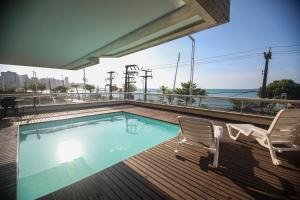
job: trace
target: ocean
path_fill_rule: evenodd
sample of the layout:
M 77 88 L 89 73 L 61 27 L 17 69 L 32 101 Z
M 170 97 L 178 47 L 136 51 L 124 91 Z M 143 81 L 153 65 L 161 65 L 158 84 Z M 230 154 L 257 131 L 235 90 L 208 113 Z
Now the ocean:
M 233 97 L 250 98 L 259 98 L 257 95 L 257 93 L 258 89 L 206 89 L 208 97 L 209 96 L 214 96 L 229 97 Z M 160 93 L 162 92 L 158 90 L 160 89 L 151 88 L 153 89 L 148 89 L 148 92 L 151 93 Z M 143 93 L 143 89 L 139 89 L 135 92 L 139 93 Z
M 207 92 L 207 96 L 224 97 L 229 97 L 248 98 L 259 98 L 257 95 L 257 89 L 206 89 Z M 223 99 L 218 99 L 194 98 L 191 106 L 201 107 L 212 108 L 212 109 L 231 110 L 234 108 L 234 104 L 231 100 Z M 153 96 L 149 95 L 148 97 L 148 101 L 157 102 L 167 102 L 167 100 L 165 99 L 161 99 L 161 97 L 157 96 Z M 158 90 L 160 89 L 155 89 L 151 88 L 153 89 L 148 89 L 148 93 L 160 93 L 162 92 Z M 185 102 L 179 98 L 175 98 L 174 101 L 177 104 L 182 104 Z M 142 97 L 144 96 L 136 94 L 138 95 L 133 95 L 134 97 L 133 98 L 138 100 L 144 98 Z M 143 93 L 143 89 L 139 89 L 134 93 Z

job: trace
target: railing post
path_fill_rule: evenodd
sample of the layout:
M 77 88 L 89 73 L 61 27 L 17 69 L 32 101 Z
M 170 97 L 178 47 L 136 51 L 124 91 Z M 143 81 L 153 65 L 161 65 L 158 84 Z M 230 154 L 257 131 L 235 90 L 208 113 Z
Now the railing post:
M 199 96 L 199 107 L 201 107 L 201 96 Z
M 37 111 L 36 108 L 36 97 L 34 95 L 33 100 L 33 104 L 35 112 Z
M 244 103 L 243 98 L 241 101 L 241 113 L 243 113 Z

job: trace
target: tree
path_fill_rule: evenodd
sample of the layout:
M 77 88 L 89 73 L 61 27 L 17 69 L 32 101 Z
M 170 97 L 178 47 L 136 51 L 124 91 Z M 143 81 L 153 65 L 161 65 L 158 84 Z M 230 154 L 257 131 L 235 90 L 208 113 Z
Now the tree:
M 32 82 L 28 85 L 28 89 L 29 89 L 34 92 L 38 92 L 35 90 L 37 89 L 37 85 L 33 82 Z M 37 84 L 38 84 L 38 83 L 37 82 Z
M 137 87 L 133 84 L 129 84 L 128 91 L 129 92 L 133 92 L 137 90 Z M 126 88 L 124 86 L 124 85 L 123 83 L 123 88 Z M 124 90 L 125 90 L 125 89 L 124 89 Z
M 68 89 L 68 87 L 62 86 L 58 86 L 52 90 L 55 92 L 66 93 Z
M 119 88 L 115 85 L 112 85 L 112 91 L 117 91 L 118 89 Z
M 92 92 L 92 90 L 96 88 L 95 87 L 94 85 L 86 84 L 85 87 L 86 91 L 87 89 L 91 94 Z
M 46 91 L 46 84 L 44 83 L 38 83 L 37 85 L 38 91 L 39 89 L 42 93 L 45 89 Z
M 1 87 L 0 89 L 0 93 L 3 94 L 15 93 L 16 92 L 16 88 L 14 87 L 8 87 L 10 88 L 5 88 L 4 91 Z
M 165 94 L 168 88 L 169 87 L 163 85 L 160 87 L 160 91 L 164 94 Z
M 78 90 L 79 85 L 77 84 L 71 84 L 71 87 L 74 88 L 75 88 L 77 95 L 79 101 L 80 98 Z
M 99 93 L 100 91 L 100 89 L 98 85 L 96 88 L 96 93 Z
M 165 93 L 165 94 L 169 95 L 167 97 L 169 105 L 173 100 L 174 99 L 173 96 L 170 95 L 174 93 L 170 90 L 166 90 Z
M 283 79 L 281 80 L 276 80 L 271 83 L 268 84 L 266 89 L 267 91 L 267 98 L 271 98 L 280 99 L 282 93 L 286 93 L 287 95 L 287 99 L 296 100 L 296 99 L 299 100 L 300 98 L 300 84 L 296 83 L 292 80 L 288 79 Z M 258 95 L 260 98 L 261 96 L 262 88 L 259 88 Z
M 181 88 L 176 88 L 176 89 L 175 93 L 181 95 L 190 95 L 190 84 L 191 86 L 190 80 L 189 82 L 181 83 Z M 198 86 L 194 83 L 193 82 L 192 89 L 192 95 L 199 95 L 206 96 L 207 94 L 206 90 L 199 88 L 196 87 Z M 185 101 L 186 106 L 188 102 L 189 101 L 191 100 L 194 101 L 192 97 L 192 99 L 189 98 L 179 97 L 177 98 L 184 99 Z

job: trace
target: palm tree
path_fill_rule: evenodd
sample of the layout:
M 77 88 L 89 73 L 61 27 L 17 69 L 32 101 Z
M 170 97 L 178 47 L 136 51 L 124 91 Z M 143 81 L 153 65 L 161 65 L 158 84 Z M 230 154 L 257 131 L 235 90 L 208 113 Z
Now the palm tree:
M 42 93 L 45 89 L 46 91 L 46 84 L 44 83 L 38 83 L 37 87 L 38 91 L 39 89 Z
M 92 91 L 93 89 L 94 91 L 95 87 L 94 85 L 86 84 L 85 86 L 85 90 L 86 88 L 90 93 L 91 95 Z
M 160 87 L 160 91 L 164 94 L 165 94 L 168 88 L 169 87 L 163 85 Z

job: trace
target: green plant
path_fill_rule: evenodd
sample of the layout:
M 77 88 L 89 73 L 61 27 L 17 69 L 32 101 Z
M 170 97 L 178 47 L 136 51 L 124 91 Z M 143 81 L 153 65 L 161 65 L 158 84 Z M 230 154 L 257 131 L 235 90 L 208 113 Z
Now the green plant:
M 46 84 L 42 83 L 38 83 L 37 85 L 37 89 L 41 91 L 42 93 L 45 89 L 46 91 Z
M 31 82 L 28 86 L 28 89 L 34 92 L 37 92 L 37 89 L 38 83 Z
M 164 85 L 160 86 L 160 90 L 164 95 L 168 89 L 168 87 L 166 86 L 162 86 Z
M 174 97 L 170 95 L 174 93 L 170 90 L 167 90 L 166 89 L 165 94 L 167 94 L 166 98 L 167 98 L 169 104 L 173 101 Z
M 128 91 L 129 92 L 133 92 L 137 90 L 137 87 L 133 84 L 129 84 Z M 125 92 L 125 87 L 123 84 L 123 86 Z
M 66 93 L 67 92 L 69 88 L 64 86 L 58 86 L 52 90 L 55 92 Z
M 181 83 L 181 88 L 176 88 L 176 89 L 175 93 L 181 95 L 190 95 L 190 89 L 191 83 L 189 82 L 184 82 L 186 83 Z M 192 85 L 192 95 L 201 95 L 206 96 L 207 94 L 206 90 L 199 88 L 197 88 L 197 86 L 194 82 Z M 194 103 L 194 99 L 189 97 L 185 98 L 186 97 L 179 97 L 177 98 L 184 100 L 185 102 L 185 104 L 186 106 L 189 101 L 193 101 Z
M 76 89 L 76 91 L 78 99 L 80 99 L 79 93 L 78 90 L 79 85 L 77 84 L 72 84 L 71 87 Z
M 92 92 L 92 90 L 96 88 L 95 87 L 94 85 L 86 84 L 85 87 L 86 91 L 87 89 L 91 94 Z
M 17 90 L 13 87 L 8 87 L 10 88 L 6 88 L 3 90 L 4 89 L 0 89 L 0 93 L 5 94 L 11 93 L 15 93 L 16 91 Z
M 286 93 L 288 99 L 300 99 L 300 84 L 296 83 L 292 80 L 288 79 L 284 79 L 280 80 L 276 80 L 271 83 L 268 84 L 266 88 L 267 92 L 266 95 L 267 98 L 273 98 L 280 99 L 282 93 Z M 260 97 L 262 97 L 262 88 L 259 88 L 258 95 Z

